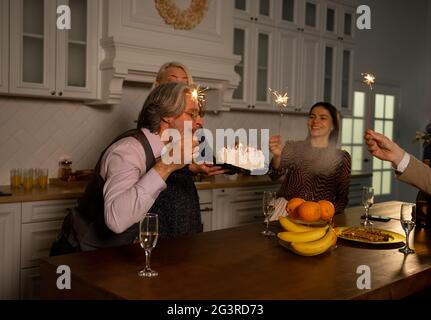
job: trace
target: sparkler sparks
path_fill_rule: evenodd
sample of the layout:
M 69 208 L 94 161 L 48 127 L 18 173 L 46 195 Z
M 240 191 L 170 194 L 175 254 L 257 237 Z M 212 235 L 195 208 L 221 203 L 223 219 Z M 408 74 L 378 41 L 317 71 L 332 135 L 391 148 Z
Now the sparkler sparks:
M 371 91 L 373 89 L 373 85 L 375 82 L 375 76 L 373 74 L 367 73 L 363 73 L 361 74 L 363 77 L 363 83 L 367 84 L 370 88 Z
M 204 87 L 204 88 L 197 85 L 193 90 L 191 94 L 193 99 L 198 102 L 200 108 L 203 108 L 206 101 L 204 92 L 205 93 L 209 88 L 208 87 Z
M 279 108 L 280 110 L 280 115 L 278 129 L 278 133 L 280 136 L 281 128 L 281 120 L 283 116 L 283 112 L 282 111 L 283 107 L 286 108 L 288 104 L 288 100 L 289 98 L 287 94 L 287 92 L 283 93 L 280 93 L 270 88 L 268 88 L 269 92 L 271 92 L 273 96 L 274 100 L 274 101 Z
M 269 90 L 273 95 L 274 97 L 274 101 L 280 108 L 283 107 L 287 107 L 289 97 L 287 96 L 287 92 L 283 94 L 283 95 L 274 90 L 273 91 L 270 87 Z

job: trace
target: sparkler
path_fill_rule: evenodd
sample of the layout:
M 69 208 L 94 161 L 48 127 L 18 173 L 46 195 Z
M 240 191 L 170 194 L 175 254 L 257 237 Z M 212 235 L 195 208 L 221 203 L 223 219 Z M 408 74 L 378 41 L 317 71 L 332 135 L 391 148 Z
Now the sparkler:
M 371 99 L 372 97 L 371 92 L 373 89 L 373 84 L 375 83 L 375 79 L 376 79 L 374 75 L 369 73 L 361 73 L 361 74 L 363 77 L 363 83 L 369 86 L 368 103 L 368 111 L 367 124 L 367 128 L 371 128 L 372 124 L 372 112 Z
M 279 107 L 280 113 L 279 124 L 278 129 L 278 133 L 280 136 L 281 126 L 281 120 L 283 116 L 283 108 L 286 108 L 288 104 L 288 100 L 289 98 L 287 94 L 287 92 L 283 93 L 280 93 L 270 88 L 268 88 L 270 93 L 272 93 L 275 104 Z
M 204 93 L 210 88 L 206 87 L 200 87 L 198 84 L 192 91 L 191 96 L 192 94 L 192 99 L 193 99 L 198 102 L 200 110 L 201 109 L 203 109 L 205 105 L 206 99 L 205 100 L 205 95 Z

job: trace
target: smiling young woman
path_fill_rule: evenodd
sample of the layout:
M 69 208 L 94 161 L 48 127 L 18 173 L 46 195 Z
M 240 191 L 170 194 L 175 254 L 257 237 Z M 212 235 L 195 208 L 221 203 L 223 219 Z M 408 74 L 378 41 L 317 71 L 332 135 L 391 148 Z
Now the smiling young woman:
M 270 166 L 269 175 L 273 181 L 285 175 L 285 177 L 277 196 L 286 198 L 288 200 L 295 198 L 300 198 L 311 201 L 327 200 L 334 203 L 336 213 L 341 213 L 347 205 L 350 180 L 351 159 L 348 153 L 337 148 L 339 128 L 339 117 L 336 108 L 327 102 L 318 102 L 311 107 L 307 124 L 308 130 L 308 137 L 303 141 L 287 141 L 283 148 L 280 136 L 274 136 L 270 138 L 270 150 L 273 156 Z

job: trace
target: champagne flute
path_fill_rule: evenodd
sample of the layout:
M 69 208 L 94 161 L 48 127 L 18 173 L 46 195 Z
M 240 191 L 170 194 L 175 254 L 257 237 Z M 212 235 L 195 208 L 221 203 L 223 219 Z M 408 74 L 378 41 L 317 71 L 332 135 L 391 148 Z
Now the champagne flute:
M 151 250 L 156 246 L 158 238 L 158 215 L 151 213 L 147 213 L 144 218 L 140 221 L 139 230 L 139 238 L 141 247 L 145 250 L 146 261 L 146 265 L 143 270 L 139 271 L 138 275 L 144 277 L 154 277 L 158 275 L 158 272 L 151 269 L 150 266 Z
M 400 218 L 400 222 L 403 229 L 406 235 L 406 246 L 398 250 L 405 254 L 415 253 L 415 250 L 411 249 L 409 246 L 409 237 L 410 233 L 414 227 L 415 226 L 415 222 L 416 212 L 415 213 L 416 205 L 414 204 L 408 203 L 404 203 L 401 205 Z
M 269 224 L 270 218 L 274 213 L 275 211 L 276 193 L 274 192 L 265 191 L 263 194 L 263 212 L 265 217 L 266 225 L 266 229 L 260 233 L 265 236 L 273 236 L 276 234 L 275 233 L 269 230 Z
M 362 190 L 362 203 L 364 207 L 365 211 L 365 220 L 361 224 L 365 227 L 372 226 L 373 224 L 369 219 L 369 210 L 372 205 L 373 205 L 374 201 L 374 189 L 371 187 L 363 187 Z

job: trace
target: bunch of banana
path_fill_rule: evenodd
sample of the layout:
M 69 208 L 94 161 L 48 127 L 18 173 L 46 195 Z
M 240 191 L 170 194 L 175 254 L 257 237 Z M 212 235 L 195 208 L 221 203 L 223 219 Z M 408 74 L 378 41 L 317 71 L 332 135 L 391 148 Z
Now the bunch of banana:
M 328 226 L 316 228 L 309 227 L 300 225 L 295 223 L 286 217 L 280 217 L 279 221 L 283 228 L 289 231 L 287 231 L 278 233 L 278 238 L 285 242 L 289 242 L 291 250 L 299 255 L 308 256 L 314 256 L 325 252 L 337 242 L 337 235 L 332 226 Z

